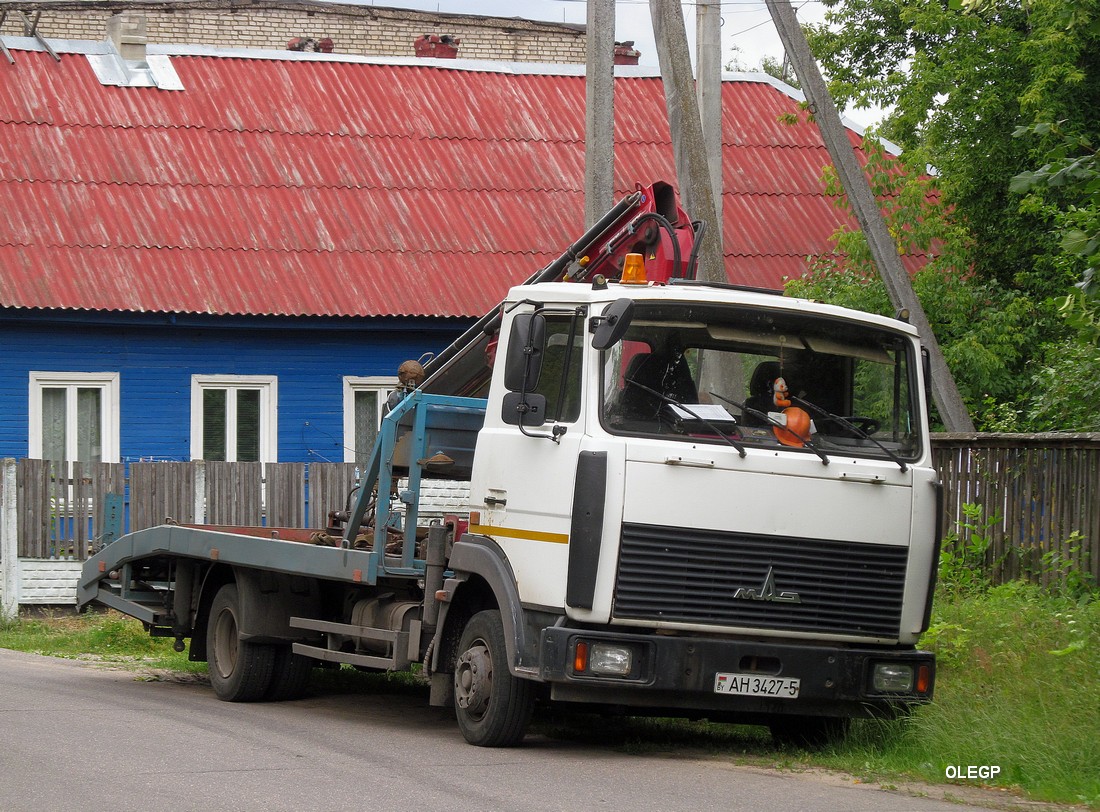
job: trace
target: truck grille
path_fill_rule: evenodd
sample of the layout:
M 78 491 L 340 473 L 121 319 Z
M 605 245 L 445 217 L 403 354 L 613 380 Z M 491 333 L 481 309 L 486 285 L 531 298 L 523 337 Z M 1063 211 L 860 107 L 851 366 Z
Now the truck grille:
M 730 533 L 624 523 L 613 611 L 614 618 L 893 638 L 899 633 L 908 548 L 889 545 Z M 763 593 L 770 570 L 775 595 L 795 593 L 800 602 L 735 598 L 737 591 Z

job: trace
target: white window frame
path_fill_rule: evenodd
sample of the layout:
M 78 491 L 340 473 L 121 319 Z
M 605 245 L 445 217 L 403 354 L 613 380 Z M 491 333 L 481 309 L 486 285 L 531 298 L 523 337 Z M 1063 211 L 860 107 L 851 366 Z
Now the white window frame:
M 206 389 L 249 390 L 259 389 L 261 429 L 259 436 L 259 456 L 262 463 L 277 462 L 278 434 L 278 377 L 273 375 L 236 375 L 196 374 L 191 376 L 191 434 L 190 451 L 192 460 L 201 460 L 203 451 L 203 394 Z M 236 450 L 236 396 L 227 397 L 226 447 L 227 461 L 234 461 Z
M 399 382 L 396 376 L 343 376 L 343 434 L 344 462 L 352 463 L 356 462 L 355 451 L 355 393 L 365 391 L 374 391 L 377 395 L 379 420 L 383 415 L 383 407 L 389 395 Z
M 68 372 L 30 371 L 29 376 L 29 417 L 28 457 L 40 460 L 43 452 L 42 435 L 42 390 L 48 388 L 63 388 L 74 391 L 81 388 L 98 388 L 101 392 L 101 458 L 103 462 L 116 463 L 120 462 L 120 372 Z M 67 423 L 75 426 L 76 398 L 67 398 Z M 67 444 L 71 450 L 77 441 L 75 432 L 67 432 Z M 76 460 L 76 454 L 66 451 L 70 463 Z

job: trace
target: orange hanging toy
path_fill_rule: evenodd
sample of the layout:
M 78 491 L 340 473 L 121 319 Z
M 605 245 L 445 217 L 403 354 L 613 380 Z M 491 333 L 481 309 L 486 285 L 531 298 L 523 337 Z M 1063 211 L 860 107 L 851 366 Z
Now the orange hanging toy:
M 789 395 L 789 390 L 786 382 L 783 377 L 779 377 L 774 380 L 772 387 L 773 391 L 773 402 L 777 408 L 785 408 L 792 405 Z

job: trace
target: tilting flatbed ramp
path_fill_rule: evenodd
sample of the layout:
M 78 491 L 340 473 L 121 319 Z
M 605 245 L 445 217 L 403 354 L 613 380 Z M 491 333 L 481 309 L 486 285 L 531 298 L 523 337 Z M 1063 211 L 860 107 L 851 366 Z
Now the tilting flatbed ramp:
M 96 601 L 148 623 L 158 623 L 171 607 L 166 604 L 168 584 L 134 583 L 129 575 L 132 563 L 162 556 L 224 563 L 268 571 L 356 583 L 363 582 L 374 561 L 371 551 L 321 546 L 307 543 L 182 526 L 164 525 L 129 534 L 110 544 L 85 562 L 77 589 L 77 607 Z

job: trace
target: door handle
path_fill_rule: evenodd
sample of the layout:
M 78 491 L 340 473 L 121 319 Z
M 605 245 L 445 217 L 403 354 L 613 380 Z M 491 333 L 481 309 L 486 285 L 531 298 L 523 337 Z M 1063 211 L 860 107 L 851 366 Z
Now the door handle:
M 664 464 L 689 467 L 712 468 L 716 465 L 713 459 L 696 459 L 688 458 L 676 455 L 676 456 L 667 456 Z
M 846 472 L 842 472 L 839 477 L 843 481 L 871 484 L 885 484 L 885 477 L 877 474 L 865 475 L 854 474 Z

